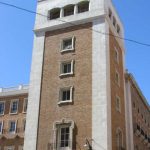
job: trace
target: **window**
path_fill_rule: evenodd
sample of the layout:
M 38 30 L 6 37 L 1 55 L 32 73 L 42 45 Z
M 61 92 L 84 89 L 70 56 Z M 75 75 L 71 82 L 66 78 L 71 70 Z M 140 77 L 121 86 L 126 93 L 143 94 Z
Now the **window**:
M 118 150 L 124 149 L 123 148 L 123 135 L 121 130 L 119 129 L 117 129 L 116 135 L 117 149 Z
M 4 133 L 3 132 L 3 121 L 0 121 L 0 134 Z
M 62 121 L 60 122 L 56 122 L 54 125 L 54 140 L 57 142 L 54 142 L 54 147 L 56 147 L 56 150 L 69 150 L 73 149 L 73 144 L 71 143 L 73 143 L 72 139 L 73 141 L 73 136 L 74 122 L 72 121 L 67 121 L 66 119 L 62 119 Z
M 13 100 L 11 101 L 10 112 L 12 114 L 17 114 L 18 110 L 18 106 L 19 100 Z
M 26 119 L 23 119 L 23 131 L 25 131 L 26 125 Z
M 117 25 L 117 33 L 120 34 L 120 27 L 121 26 Z
M 73 15 L 74 13 L 74 5 L 68 5 L 64 7 L 64 17 L 67 16 Z
M 67 87 L 60 89 L 60 93 L 59 104 L 61 103 L 72 102 L 72 99 L 73 87 Z
M 61 71 L 60 69 L 61 73 L 60 76 L 66 75 L 70 75 L 73 74 L 73 59 L 72 61 L 62 62 L 61 65 Z
M 74 50 L 74 37 L 70 37 L 72 38 L 67 38 L 62 40 L 61 45 L 61 52 L 67 51 Z
M 109 8 L 109 13 L 108 11 L 109 14 L 108 15 L 111 20 L 112 16 L 112 12 Z
M 0 102 L 0 115 L 4 115 L 5 106 L 5 102 Z
M 120 97 L 116 96 L 116 110 L 120 112 L 121 112 L 121 104 Z
M 119 62 L 119 53 L 117 48 L 115 46 L 115 60 L 118 64 Z
M 13 133 L 13 135 L 16 131 L 16 121 L 10 121 L 9 124 L 9 133 Z
M 116 71 L 115 75 L 115 79 L 116 83 L 120 86 L 120 77 L 118 72 Z
M 116 20 L 114 16 L 113 18 L 113 22 L 114 28 L 116 25 Z
M 23 111 L 25 114 L 27 112 L 28 100 L 28 98 L 24 98 Z
M 60 18 L 60 8 L 55 8 L 49 11 L 49 16 L 50 20 Z
M 83 1 L 79 3 L 78 4 L 78 13 L 80 13 L 84 12 L 89 11 L 89 1 Z

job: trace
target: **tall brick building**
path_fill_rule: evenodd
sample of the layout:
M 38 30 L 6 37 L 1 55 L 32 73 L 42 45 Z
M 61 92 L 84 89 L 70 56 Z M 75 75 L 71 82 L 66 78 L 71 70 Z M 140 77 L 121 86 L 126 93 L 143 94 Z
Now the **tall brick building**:
M 37 5 L 37 12 L 45 16 L 37 15 L 36 18 L 34 32 L 35 32 L 33 54 L 29 95 L 29 102 L 27 118 L 27 126 L 25 134 L 25 150 L 44 150 L 48 149 L 61 150 L 74 150 L 85 149 L 88 144 L 92 144 L 92 149 L 99 150 L 104 149 L 109 150 L 122 149 L 126 149 L 126 134 L 125 111 L 125 79 L 124 75 L 125 71 L 124 62 L 124 41 L 109 35 L 114 35 L 124 37 L 124 31 L 122 23 L 111 1 L 112 0 L 72 0 L 68 1 L 64 0 L 47 0 L 43 1 L 39 1 Z
M 28 103 L 27 116 L 18 111 L 22 120 L 26 116 L 26 124 L 25 137 L 20 138 L 20 142 L 16 133 L 9 143 L 9 139 L 1 138 L 0 142 L 5 140 L 2 145 L 2 150 L 14 150 L 21 149 L 24 143 L 24 150 L 135 150 L 150 150 L 150 110 L 149 105 L 140 90 L 136 82 L 131 74 L 126 73 L 125 68 L 125 52 L 124 41 L 117 37 L 124 37 L 124 29 L 121 21 L 113 5 L 111 0 L 39 0 L 37 6 L 37 12 L 34 30 L 34 42 L 32 63 L 30 79 L 29 93 L 15 95 L 15 93 L 4 97 L 0 94 L 0 111 L 2 107 L 1 102 L 14 99 L 23 99 L 28 96 Z M 22 111 L 22 101 L 18 107 Z M 5 137 L 4 133 L 0 137 Z M 3 116 L 7 117 L 7 113 Z M 0 124 L 0 129 L 3 126 Z M 0 115 L 0 122 L 2 119 Z M 16 127 L 16 125 L 11 126 Z

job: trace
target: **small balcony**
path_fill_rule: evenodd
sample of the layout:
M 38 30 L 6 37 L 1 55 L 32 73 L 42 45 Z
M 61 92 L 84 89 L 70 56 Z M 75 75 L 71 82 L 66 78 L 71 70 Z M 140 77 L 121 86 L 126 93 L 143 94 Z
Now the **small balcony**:
M 4 138 L 9 139 L 20 138 L 24 138 L 24 128 L 17 128 L 16 131 L 10 131 L 10 129 L 3 129 L 1 136 L 0 134 L 0 139 Z

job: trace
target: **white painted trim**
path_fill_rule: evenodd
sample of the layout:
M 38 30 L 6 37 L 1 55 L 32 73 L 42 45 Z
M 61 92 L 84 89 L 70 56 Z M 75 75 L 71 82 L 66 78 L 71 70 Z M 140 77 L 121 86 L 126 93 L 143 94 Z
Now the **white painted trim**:
M 5 102 L 7 101 L 0 101 L 0 105 L 2 103 L 4 103 L 4 109 L 3 114 L 0 114 L 0 116 L 6 115 L 5 114 Z
M 1 120 L 0 121 L 2 123 L 1 132 L 0 130 L 0 135 L 4 134 L 3 133 L 3 128 L 4 122 L 5 121 Z
M 18 114 L 19 103 L 19 99 L 15 99 L 11 100 L 9 112 L 10 115 L 13 115 Z M 15 113 L 11 112 L 11 110 L 13 102 L 17 102 L 17 111 Z
M 32 60 L 32 64 L 30 78 L 29 94 L 28 101 L 28 106 L 26 120 L 26 126 L 24 144 L 24 150 L 36 150 L 37 139 L 38 129 L 39 111 L 41 88 L 42 72 L 43 60 L 44 50 L 45 34 L 44 32 L 40 32 L 36 34 L 35 33 L 34 40 L 33 53 Z
M 106 32 L 106 26 L 105 19 L 101 18 L 100 18 L 93 21 L 93 25 L 92 30 L 93 28 L 92 37 L 92 137 L 93 141 L 92 145 L 93 149 L 104 150 L 102 149 L 107 149 L 111 150 L 111 147 L 110 149 L 108 148 L 112 146 L 107 143 L 111 143 L 108 138 L 108 117 L 108 109 L 108 105 L 109 99 L 107 93 L 108 85 L 107 78 L 110 76 L 107 76 L 108 68 L 107 63 L 109 63 L 109 61 L 107 61 L 108 57 L 108 46 L 106 46 L 107 36 L 94 32 L 94 30 L 101 32 Z
M 132 110 L 132 106 L 131 93 L 131 89 L 130 85 L 131 86 L 129 81 L 126 81 L 126 91 L 125 89 L 126 93 L 125 106 L 125 112 L 126 128 L 126 142 L 127 150 L 134 150 L 133 134 L 133 125 Z
M 57 104 L 59 105 L 59 104 L 72 103 L 73 101 L 73 86 L 68 86 L 70 87 L 66 87 L 60 88 L 59 93 L 59 99 Z M 65 90 L 69 90 L 68 89 L 70 90 L 70 99 L 65 101 L 63 101 L 61 100 L 62 96 L 62 92 Z

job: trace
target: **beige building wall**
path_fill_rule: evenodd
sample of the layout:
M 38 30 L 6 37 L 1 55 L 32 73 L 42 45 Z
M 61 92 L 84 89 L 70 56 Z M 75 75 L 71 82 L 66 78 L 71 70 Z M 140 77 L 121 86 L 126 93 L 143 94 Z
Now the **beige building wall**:
M 118 149 L 117 144 L 117 131 L 119 130 L 121 131 L 123 135 L 123 139 L 122 148 L 126 148 L 126 135 L 125 116 L 125 104 L 124 85 L 124 69 L 123 60 L 124 54 L 123 56 L 124 51 L 123 50 L 120 46 L 116 38 L 112 36 L 109 37 L 110 49 L 110 64 L 111 88 L 111 118 L 112 130 L 112 150 L 114 150 Z M 118 111 L 117 102 L 116 98 L 117 99 L 118 97 L 120 102 L 119 107 L 120 107 Z M 119 76 L 118 81 L 118 84 L 116 80 L 116 72 Z M 110 30 L 110 35 L 114 34 L 115 33 Z M 117 52 L 118 57 L 116 60 L 116 53 Z
M 44 61 L 43 66 L 42 82 L 41 97 L 40 108 L 39 121 L 37 149 L 40 150 L 46 150 L 49 144 L 53 144 L 54 140 L 54 133 L 53 126 L 56 121 L 60 121 L 63 119 L 69 120 L 73 120 L 75 124 L 73 131 L 73 149 L 79 150 L 82 149 L 85 143 L 85 138 L 91 139 L 92 133 L 92 117 L 91 119 L 92 112 L 91 108 L 92 104 L 92 72 L 92 33 L 91 29 L 92 23 L 88 23 L 63 29 L 53 31 L 49 32 L 46 32 L 45 41 Z M 68 86 L 73 86 L 73 102 L 71 103 L 62 104 L 58 105 L 59 97 L 59 89 Z M 60 77 L 60 65 L 62 61 L 74 60 L 74 71 L 73 75 L 62 77 Z M 60 51 L 60 47 L 62 39 L 69 38 L 74 36 L 75 40 L 75 47 L 74 51 L 67 52 L 61 53 Z

